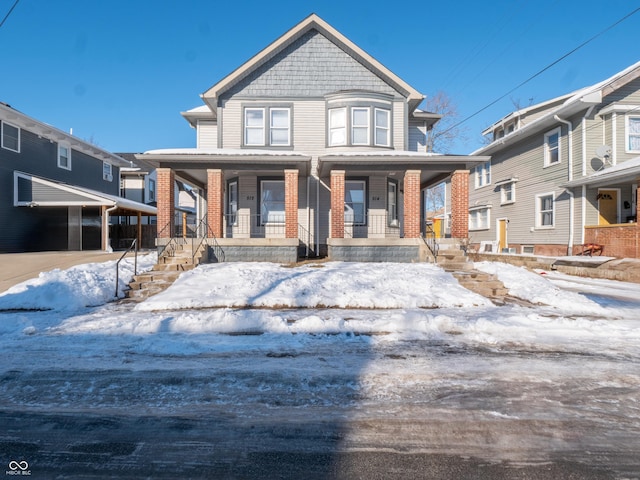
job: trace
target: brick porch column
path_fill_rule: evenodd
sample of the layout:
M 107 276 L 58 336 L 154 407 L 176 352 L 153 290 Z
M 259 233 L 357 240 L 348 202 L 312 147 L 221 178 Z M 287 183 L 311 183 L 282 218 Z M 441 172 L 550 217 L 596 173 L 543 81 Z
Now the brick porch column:
M 224 177 L 222 169 L 207 169 L 207 221 L 209 228 L 207 232 L 207 236 L 212 235 L 216 238 L 223 238 L 223 232 L 224 198 Z
M 158 238 L 169 238 L 173 235 L 175 211 L 175 202 L 174 198 L 175 186 L 175 174 L 173 170 L 169 168 L 157 168 L 157 234 Z
M 297 169 L 285 169 L 285 238 L 298 238 L 298 175 L 299 173 Z
M 468 238 L 468 227 L 469 219 L 468 215 L 469 203 L 469 170 L 456 170 L 451 177 L 451 236 L 454 238 L 464 239 Z
M 421 234 L 421 221 L 420 217 L 421 213 L 420 202 L 421 197 L 420 180 L 421 170 L 406 170 L 404 178 L 404 238 L 418 238 Z
M 331 180 L 330 184 L 331 188 L 331 229 L 330 238 L 344 238 L 344 212 L 345 190 L 345 170 L 331 170 Z

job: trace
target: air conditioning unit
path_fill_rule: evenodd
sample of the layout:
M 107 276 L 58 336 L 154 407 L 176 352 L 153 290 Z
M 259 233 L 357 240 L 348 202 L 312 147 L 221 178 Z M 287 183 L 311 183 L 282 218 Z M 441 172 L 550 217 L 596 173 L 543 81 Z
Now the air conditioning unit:
M 103 174 L 103 178 L 105 181 L 109 181 L 109 182 L 113 181 L 113 177 L 112 174 Z

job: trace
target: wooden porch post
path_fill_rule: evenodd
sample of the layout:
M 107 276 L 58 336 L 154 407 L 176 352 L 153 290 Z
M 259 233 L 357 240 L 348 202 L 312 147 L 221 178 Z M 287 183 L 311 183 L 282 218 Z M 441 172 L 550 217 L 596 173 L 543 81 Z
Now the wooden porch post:
M 345 188 L 345 170 L 331 170 L 331 180 L 330 184 L 331 188 L 331 227 L 330 238 L 344 238 L 344 210 Z
M 299 173 L 297 169 L 285 169 L 285 238 L 293 239 L 298 238 L 298 175 Z
M 141 248 L 142 236 L 142 214 L 139 210 L 137 213 L 137 234 L 136 232 L 137 244 L 138 248 Z

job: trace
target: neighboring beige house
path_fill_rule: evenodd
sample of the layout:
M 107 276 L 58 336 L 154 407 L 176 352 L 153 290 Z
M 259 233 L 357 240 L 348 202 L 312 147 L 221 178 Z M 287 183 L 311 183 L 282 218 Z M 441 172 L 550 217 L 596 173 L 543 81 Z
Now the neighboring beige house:
M 192 186 L 196 194 L 197 235 L 216 239 L 227 259 L 293 261 L 300 255 L 327 255 L 334 260 L 413 261 L 425 259 L 423 189 L 450 178 L 452 201 L 451 236 L 467 238 L 468 170 L 489 158 L 426 153 L 426 133 L 441 116 L 419 110 L 424 96 L 314 14 L 309 16 L 201 95 L 204 105 L 181 113 L 196 131 L 197 147 L 153 150 L 136 157 L 157 167 L 158 207 L 158 243 L 162 245 L 179 236 L 173 199 L 176 178 Z
M 491 143 L 475 151 L 472 155 L 490 156 L 491 160 L 475 167 L 470 177 L 469 234 L 471 243 L 483 251 L 561 255 L 583 253 L 585 244 L 604 244 L 603 255 L 640 258 L 640 233 L 637 222 L 637 188 L 640 177 L 640 62 L 599 83 L 551 100 L 510 113 L 487 129 L 483 134 L 491 136 Z

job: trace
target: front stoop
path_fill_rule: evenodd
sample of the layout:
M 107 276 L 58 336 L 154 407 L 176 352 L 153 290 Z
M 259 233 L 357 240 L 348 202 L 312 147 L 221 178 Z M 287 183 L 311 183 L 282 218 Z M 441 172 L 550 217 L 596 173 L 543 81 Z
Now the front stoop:
M 498 303 L 503 303 L 508 292 L 503 283 L 494 275 L 481 272 L 473 268 L 473 262 L 471 262 L 465 252 L 455 244 L 441 244 L 438 253 L 437 263 L 446 271 L 451 273 L 464 288 L 486 297 Z
M 125 298 L 130 301 L 138 302 L 142 301 L 167 289 L 183 272 L 191 270 L 200 264 L 208 261 L 206 245 L 201 245 L 194 256 L 192 252 L 192 248 L 190 244 L 178 244 L 176 248 L 164 253 L 150 271 L 134 276 L 129 285 L 129 290 L 125 291 Z

